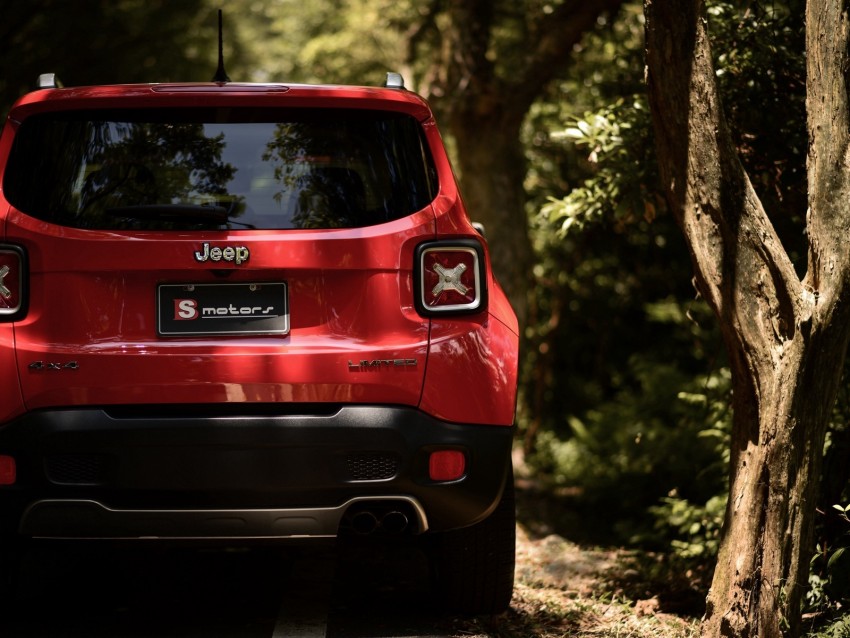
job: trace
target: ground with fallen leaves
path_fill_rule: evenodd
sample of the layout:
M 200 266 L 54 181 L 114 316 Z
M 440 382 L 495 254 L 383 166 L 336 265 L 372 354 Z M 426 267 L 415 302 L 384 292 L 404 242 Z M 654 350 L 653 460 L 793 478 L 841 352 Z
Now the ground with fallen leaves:
M 664 594 L 651 591 L 651 583 L 641 583 L 642 576 L 636 566 L 636 556 L 631 552 L 619 549 L 595 549 L 579 546 L 555 534 L 539 538 L 530 537 L 528 531 L 519 525 L 517 543 L 517 582 L 511 609 L 502 620 L 508 625 L 497 635 L 550 638 L 556 636 L 585 637 L 609 637 L 684 638 L 696 635 L 698 619 L 693 616 L 666 612 L 663 604 Z
M 552 522 L 559 515 L 569 515 L 563 502 L 539 491 L 533 481 L 525 480 L 520 473 L 517 482 L 518 515 L 516 583 L 511 609 L 501 616 L 462 621 L 454 627 L 455 635 L 473 638 L 688 638 L 696 636 L 704 598 L 704 579 L 666 563 L 669 557 L 630 549 L 590 545 L 582 540 L 579 544 L 557 533 L 565 527 Z M 595 535 L 594 530 L 586 528 L 580 537 L 591 540 Z M 584 521 L 574 520 L 566 526 L 574 529 Z

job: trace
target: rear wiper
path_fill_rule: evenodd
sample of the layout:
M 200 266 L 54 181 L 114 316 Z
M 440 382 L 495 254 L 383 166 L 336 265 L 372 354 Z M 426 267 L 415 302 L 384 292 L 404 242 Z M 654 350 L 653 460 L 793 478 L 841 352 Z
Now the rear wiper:
M 219 224 L 224 224 L 228 222 L 228 209 L 224 207 L 215 205 L 173 204 L 153 204 L 149 205 L 139 205 L 116 207 L 107 209 L 107 214 L 117 217 L 122 217 L 143 220 L 180 221 L 193 222 L 211 222 Z

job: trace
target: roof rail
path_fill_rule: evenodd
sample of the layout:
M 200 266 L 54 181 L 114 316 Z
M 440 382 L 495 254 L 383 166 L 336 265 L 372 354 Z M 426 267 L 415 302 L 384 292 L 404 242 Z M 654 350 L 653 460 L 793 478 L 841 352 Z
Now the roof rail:
M 37 81 L 36 85 L 38 89 L 62 88 L 64 86 L 55 73 L 45 73 L 39 75 Z
M 388 72 L 384 86 L 387 88 L 404 89 L 405 87 L 403 78 L 401 74 L 396 72 Z

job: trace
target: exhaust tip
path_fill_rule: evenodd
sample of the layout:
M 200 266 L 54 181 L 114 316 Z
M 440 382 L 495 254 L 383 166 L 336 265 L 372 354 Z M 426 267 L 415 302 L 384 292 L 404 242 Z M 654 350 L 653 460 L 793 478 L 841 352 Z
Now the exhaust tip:
M 351 527 L 354 532 L 361 535 L 367 535 L 376 531 L 379 524 L 377 517 L 371 511 L 362 510 L 353 515 L 351 519 Z
M 429 529 L 423 513 L 417 504 L 401 499 L 384 498 L 364 500 L 353 504 L 346 511 L 340 523 L 339 534 L 361 536 L 374 535 L 386 537 L 420 534 Z
M 389 534 L 398 534 L 402 533 L 407 529 L 409 522 L 408 518 L 403 512 L 395 510 L 387 513 L 380 519 L 380 527 Z

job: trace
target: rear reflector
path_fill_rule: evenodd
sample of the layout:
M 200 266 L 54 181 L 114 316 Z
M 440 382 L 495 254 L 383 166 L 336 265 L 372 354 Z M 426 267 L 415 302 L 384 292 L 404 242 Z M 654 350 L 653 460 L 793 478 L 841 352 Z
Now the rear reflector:
M 416 278 L 417 309 L 424 314 L 459 313 L 470 313 L 482 311 L 486 304 L 486 278 L 483 271 L 484 265 L 483 250 L 477 241 L 467 240 L 434 242 L 422 245 L 417 249 Z
M 15 460 L 13 457 L 6 455 L 0 455 L 0 485 L 13 485 L 16 481 L 16 465 Z
M 16 246 L 0 245 L 0 322 L 16 320 L 22 317 L 26 309 L 25 288 L 26 274 L 25 257 L 23 251 Z
M 431 453 L 429 461 L 429 476 L 431 480 L 438 481 L 452 481 L 457 480 L 463 477 L 465 473 L 465 456 L 462 451 L 454 450 L 439 450 Z

